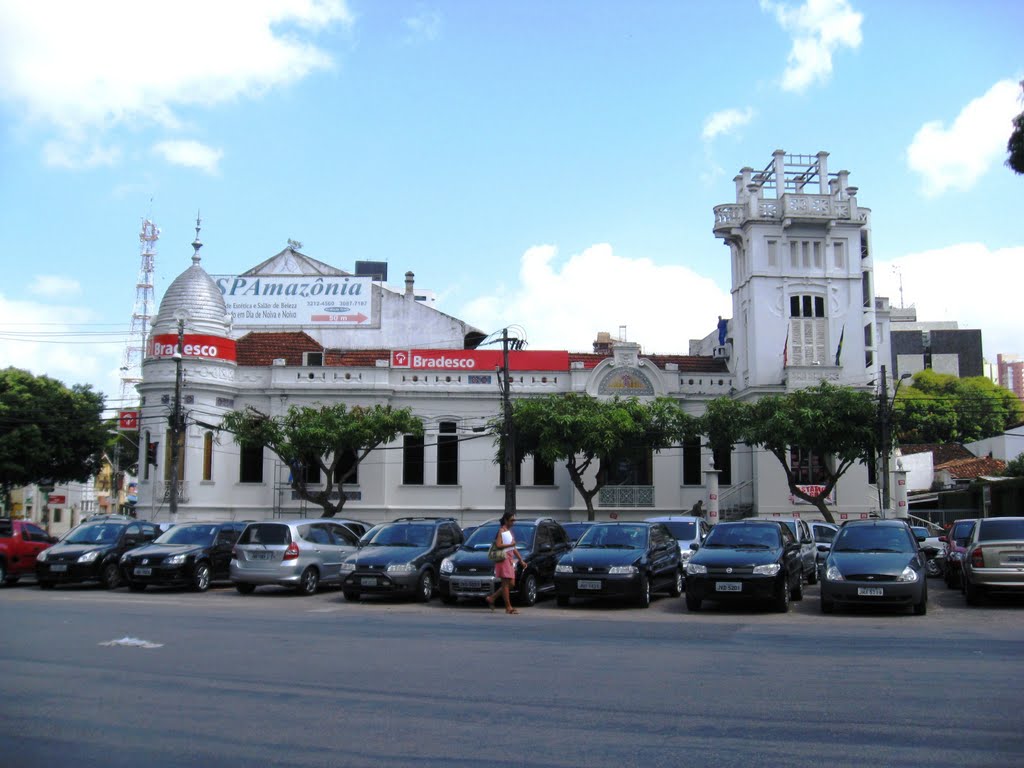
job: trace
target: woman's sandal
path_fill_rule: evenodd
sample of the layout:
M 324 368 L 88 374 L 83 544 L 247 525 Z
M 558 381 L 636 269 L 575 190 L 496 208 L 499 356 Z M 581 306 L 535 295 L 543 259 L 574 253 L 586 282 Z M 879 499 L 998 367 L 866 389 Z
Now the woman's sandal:
M 519 612 L 516 608 L 512 608 L 510 609 L 506 609 L 506 613 L 509 614 L 519 614 Z
M 490 610 L 493 611 L 495 610 L 494 600 L 490 597 L 486 597 L 485 600 Z

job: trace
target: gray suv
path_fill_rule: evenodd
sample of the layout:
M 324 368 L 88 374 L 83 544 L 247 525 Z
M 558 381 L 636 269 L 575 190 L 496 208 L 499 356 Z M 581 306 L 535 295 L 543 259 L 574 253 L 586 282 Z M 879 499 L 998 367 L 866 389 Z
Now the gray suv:
M 294 588 L 301 595 L 314 595 L 321 584 L 339 584 L 342 578 L 341 563 L 358 548 L 358 537 L 351 529 L 339 522 L 323 518 L 250 522 L 236 541 L 230 564 L 230 578 L 240 594 L 251 594 L 258 585 L 278 585 Z

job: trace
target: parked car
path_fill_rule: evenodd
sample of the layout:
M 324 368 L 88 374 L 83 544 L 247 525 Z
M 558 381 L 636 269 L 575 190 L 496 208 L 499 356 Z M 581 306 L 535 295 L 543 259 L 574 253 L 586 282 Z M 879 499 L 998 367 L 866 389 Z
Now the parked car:
M 816 576 L 820 580 L 825 561 L 830 550 L 832 542 L 839 529 L 839 526 L 823 521 L 808 521 L 808 526 L 814 539 L 816 551 Z
M 962 562 L 963 590 L 968 604 L 974 606 L 979 605 L 987 593 L 1024 593 L 1024 517 L 979 518 L 968 543 Z
M 83 524 L 72 530 L 51 547 L 40 552 L 36 559 L 36 576 L 40 588 L 53 588 L 56 584 L 100 581 L 107 589 L 113 589 L 121 585 L 120 556 L 127 551 L 155 539 L 160 534 L 156 524 L 129 518 L 124 520 L 108 519 Z
M 208 589 L 212 581 L 225 581 L 229 579 L 232 550 L 246 524 L 242 522 L 190 522 L 176 525 L 151 542 L 126 552 L 119 559 L 123 577 L 132 591 L 143 591 L 150 585 L 169 586 L 188 586 L 200 593 Z
M 633 599 L 642 607 L 649 606 L 652 593 L 664 591 L 677 598 L 683 590 L 683 574 L 677 541 L 663 524 L 647 522 L 612 522 L 594 524 L 585 531 L 572 549 L 561 557 L 555 569 L 555 581 L 558 606 L 568 606 L 572 597 L 608 597 Z
M 658 522 L 664 524 L 677 541 L 680 549 L 681 562 L 684 568 L 694 551 L 690 547 L 691 543 L 702 543 L 711 527 L 704 518 L 693 516 L 665 516 L 659 517 L 647 518 L 647 522 Z
M 50 547 L 56 542 L 58 538 L 48 535 L 46 531 L 29 521 L 6 518 L 0 518 L 0 585 L 13 585 L 24 575 L 34 575 L 37 554 Z
M 434 594 L 442 561 L 456 551 L 463 542 L 462 531 L 453 518 L 429 517 L 402 517 L 374 528 L 372 535 L 364 538 L 358 551 L 349 555 L 341 565 L 343 595 L 347 600 L 356 601 L 364 594 L 408 595 L 424 602 L 429 601 Z
M 550 518 L 539 518 L 531 520 L 517 519 L 512 529 L 520 555 L 526 562 L 525 568 L 516 560 L 516 579 L 510 595 L 521 605 L 532 606 L 540 594 L 553 593 L 555 589 L 554 576 L 556 566 L 562 555 L 569 551 L 572 544 L 562 525 Z M 487 551 L 496 538 L 500 526 L 498 521 L 490 521 L 477 527 L 460 548 L 441 562 L 438 590 L 443 602 L 453 604 L 460 598 L 482 598 L 494 592 L 501 583 L 495 575 L 494 563 L 488 559 Z
M 790 601 L 803 599 L 803 570 L 802 547 L 785 521 L 746 519 L 741 521 L 717 523 L 701 545 L 690 545 L 697 550 L 686 565 L 686 604 L 689 611 L 699 611 L 704 600 L 750 599 L 770 602 L 777 611 L 789 611 Z
M 571 521 L 569 522 L 562 522 L 561 525 L 573 543 L 579 540 L 580 536 L 590 527 L 594 524 L 592 521 Z
M 945 570 L 946 550 L 945 543 L 938 534 L 933 534 L 926 526 L 912 526 L 912 530 L 921 550 L 927 557 L 925 569 L 928 577 L 937 577 L 943 574 Z
M 259 585 L 276 585 L 294 588 L 298 594 L 309 596 L 316 593 L 321 584 L 340 584 L 342 579 L 341 562 L 358 548 L 358 537 L 350 528 L 337 521 L 323 518 L 251 522 L 245 527 L 235 544 L 228 574 L 240 594 L 251 594 Z
M 827 560 L 820 590 L 820 604 L 823 613 L 831 613 L 836 605 L 856 604 L 865 605 L 893 605 L 912 606 L 915 615 L 924 615 L 927 611 L 927 580 L 925 574 L 925 555 L 921 552 L 911 527 L 901 520 L 876 520 L 850 520 L 841 527 L 834 540 Z
M 971 539 L 977 519 L 958 519 L 953 522 L 945 536 L 939 536 L 941 541 L 944 537 L 947 550 L 946 565 L 944 577 L 946 585 L 951 588 L 960 588 L 962 584 L 962 563 L 967 544 Z
M 803 577 L 806 583 L 813 585 L 818 581 L 818 569 L 817 546 L 808 522 L 799 518 L 765 517 L 752 518 L 750 519 L 770 520 L 787 526 L 800 546 L 800 555 Z
M 343 524 L 355 533 L 357 537 L 361 537 L 369 531 L 373 526 L 373 524 L 363 521 L 344 518 L 330 518 L 335 522 Z

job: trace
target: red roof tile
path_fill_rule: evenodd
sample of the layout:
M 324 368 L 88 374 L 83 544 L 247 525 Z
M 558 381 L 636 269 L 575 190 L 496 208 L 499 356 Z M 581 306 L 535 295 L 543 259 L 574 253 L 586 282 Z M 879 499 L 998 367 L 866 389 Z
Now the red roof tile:
M 322 347 L 313 339 L 304 332 L 250 332 L 236 341 L 237 363 L 244 366 L 271 366 L 274 359 L 285 359 L 287 366 L 303 366 L 303 353 L 321 351 Z
M 967 459 L 960 459 L 946 462 L 934 467 L 935 471 L 947 471 L 951 477 L 961 479 L 971 479 L 986 475 L 1000 475 L 1006 466 L 1006 462 L 985 456 Z

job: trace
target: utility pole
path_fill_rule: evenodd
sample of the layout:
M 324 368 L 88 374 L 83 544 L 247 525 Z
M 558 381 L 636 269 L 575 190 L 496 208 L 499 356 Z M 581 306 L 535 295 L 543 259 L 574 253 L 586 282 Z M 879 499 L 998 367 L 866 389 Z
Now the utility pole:
M 173 356 L 175 363 L 175 385 L 171 419 L 170 471 L 169 486 L 169 510 L 172 517 L 177 514 L 179 483 L 180 445 L 180 436 L 182 432 L 182 416 L 181 403 L 184 327 L 184 318 L 178 318 L 178 336 L 177 347 Z
M 880 445 L 882 465 L 882 475 L 881 480 L 882 486 L 881 517 L 884 519 L 889 517 L 890 505 L 890 457 L 891 439 L 889 434 L 890 418 L 887 387 L 887 373 L 885 365 L 880 365 L 881 379 L 879 401 L 879 419 Z
M 503 377 L 502 386 L 503 408 L 505 494 L 504 510 L 506 514 L 514 514 L 516 510 L 516 486 L 515 479 L 516 459 L 515 442 L 513 432 L 510 393 L 509 356 L 509 342 L 508 329 L 504 328 L 502 332 L 503 358 Z

